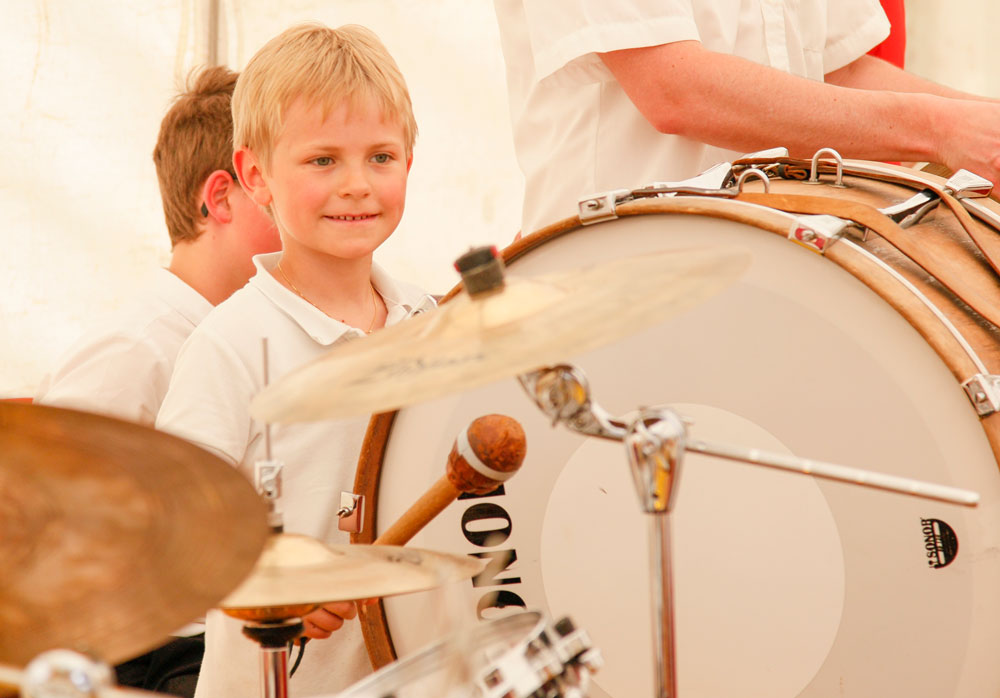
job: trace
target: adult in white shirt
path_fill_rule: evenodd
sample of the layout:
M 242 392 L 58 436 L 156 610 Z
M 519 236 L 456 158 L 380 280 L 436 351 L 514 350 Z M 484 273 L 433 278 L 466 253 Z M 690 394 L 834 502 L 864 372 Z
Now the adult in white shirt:
M 1000 183 L 1000 105 L 916 77 L 865 53 L 885 38 L 890 27 L 877 0 L 632 0 L 610 3 L 599 0 L 495 0 L 507 73 L 515 146 L 526 187 L 522 230 L 527 233 L 576 213 L 578 199 L 597 192 L 687 178 L 734 155 L 777 146 L 787 146 L 794 157 L 810 157 L 819 147 L 835 147 L 845 158 L 939 162 L 953 169 L 963 167 Z
M 102 413 L 152 426 L 166 393 L 180 347 L 211 309 L 245 284 L 253 272 L 252 255 L 280 249 L 280 239 L 272 220 L 250 200 L 233 175 L 231 97 L 238 75 L 223 67 L 212 67 L 192 76 L 187 90 L 179 95 L 163 120 L 153 156 L 173 251 L 168 269 L 154 269 L 148 290 L 139 294 L 125 313 L 80 339 L 61 360 L 58 367 L 44 378 L 36 394 L 36 402 Z M 116 667 L 119 683 L 130 687 L 192 697 L 204 647 L 199 623 L 180 632 L 194 636 L 174 639 L 162 647 Z

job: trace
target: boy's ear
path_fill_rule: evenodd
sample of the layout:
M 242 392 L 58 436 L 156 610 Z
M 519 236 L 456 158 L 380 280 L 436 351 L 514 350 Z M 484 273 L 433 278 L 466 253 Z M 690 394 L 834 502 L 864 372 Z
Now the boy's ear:
M 267 206 L 272 202 L 272 197 L 263 175 L 262 169 L 255 154 L 246 147 L 240 147 L 233 152 L 234 167 L 242 187 L 254 202 L 260 206 Z
M 235 187 L 239 186 L 225 170 L 214 170 L 206 179 L 202 186 L 201 195 L 201 213 L 203 217 L 211 216 L 222 223 L 229 223 L 232 219 L 232 209 L 229 202 L 229 196 Z
M 412 164 L 413 158 L 413 153 L 411 152 L 407 158 L 406 165 L 407 174 L 409 172 Z

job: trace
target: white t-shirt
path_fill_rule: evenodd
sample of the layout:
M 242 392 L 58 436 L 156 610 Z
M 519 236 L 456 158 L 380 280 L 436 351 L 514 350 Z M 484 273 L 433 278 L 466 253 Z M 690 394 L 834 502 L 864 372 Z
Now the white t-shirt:
M 180 352 L 171 383 L 155 426 L 184 438 L 217 454 L 234 465 L 252 481 L 255 462 L 265 458 L 264 425 L 251 418 L 247 406 L 264 385 L 262 338 L 268 338 L 268 371 L 272 381 L 328 351 L 331 346 L 343 341 L 364 341 L 364 333 L 332 319 L 279 284 L 270 274 L 281 253 L 255 256 L 258 271 L 249 284 L 220 305 L 198 326 Z M 284 463 L 281 504 L 286 532 L 304 534 L 327 543 L 349 543 L 349 535 L 339 530 L 337 513 L 341 491 L 352 491 L 356 465 L 369 417 L 271 426 L 271 457 Z M 260 696 L 260 647 L 241 634 L 242 623 L 214 610 L 207 615 L 206 650 L 196 694 L 200 698 L 217 698 L 221 696 Z M 303 696 L 340 691 L 372 671 L 357 620 L 351 620 L 329 639 L 310 642 L 290 685 L 290 694 Z M 371 276 L 388 309 L 387 325 L 401 321 L 425 296 L 414 287 L 396 282 L 375 265 Z
M 510 107 L 517 156 L 526 181 L 522 228 L 526 234 L 578 213 L 577 200 L 593 193 L 689 178 L 738 154 L 677 136 L 660 134 L 638 111 L 596 53 L 665 44 L 685 40 L 699 40 L 707 50 L 733 55 L 814 80 L 855 60 L 886 37 L 890 26 L 877 0 L 588 0 L 494 0 L 506 65 Z
M 197 325 L 213 308 L 210 302 L 167 269 L 157 269 L 148 292 L 141 294 L 128 310 L 105 325 L 86 334 L 60 359 L 59 367 L 44 377 L 36 393 L 34 402 L 100 413 L 152 426 L 167 389 L 176 358 L 182 345 Z

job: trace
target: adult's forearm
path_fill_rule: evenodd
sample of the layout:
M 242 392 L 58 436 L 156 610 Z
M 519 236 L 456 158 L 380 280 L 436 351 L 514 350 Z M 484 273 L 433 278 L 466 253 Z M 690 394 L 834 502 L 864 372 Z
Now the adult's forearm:
M 810 155 L 819 147 L 835 147 L 849 158 L 927 160 L 935 153 L 927 135 L 932 123 L 926 115 L 934 109 L 933 97 L 885 92 L 877 93 L 821 83 L 792 75 L 736 57 L 704 50 L 698 42 L 681 42 L 660 46 L 602 54 L 602 58 L 639 110 L 659 132 L 674 134 L 722 147 L 746 151 L 783 144 L 796 155 Z M 922 103 L 919 108 L 908 107 L 907 101 Z

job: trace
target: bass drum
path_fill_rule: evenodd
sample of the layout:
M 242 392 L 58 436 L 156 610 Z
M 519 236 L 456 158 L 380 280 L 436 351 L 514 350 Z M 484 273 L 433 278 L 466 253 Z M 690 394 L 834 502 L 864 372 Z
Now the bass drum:
M 774 451 L 975 490 L 983 500 L 972 509 L 687 453 L 672 520 L 678 687 L 679 695 L 826 698 L 984 696 L 1000 688 L 1000 481 L 995 453 L 999 440 L 996 414 L 981 417 L 961 382 L 1000 373 L 1000 333 L 938 277 L 970 284 L 979 309 L 1000 309 L 998 278 L 944 204 L 904 233 L 948 251 L 914 263 L 880 235 L 850 234 L 827 247 L 825 256 L 789 241 L 814 220 L 755 203 L 694 197 L 645 199 L 619 206 L 619 218 L 583 227 L 576 218 L 543 229 L 505 250 L 509 275 L 530 276 L 597 264 L 610 258 L 698 246 L 738 247 L 752 252 L 753 265 L 736 285 L 675 319 L 582 356 L 565 356 L 588 376 L 593 400 L 615 416 L 648 405 L 669 405 L 691 420 L 691 438 Z M 555 617 L 571 615 L 605 657 L 605 667 L 594 676 L 590 696 L 624 698 L 653 695 L 649 521 L 640 511 L 622 444 L 587 438 L 548 421 L 513 379 L 374 418 L 358 472 L 358 487 L 371 501 L 365 540 L 387 527 L 441 476 L 455 436 L 480 414 L 499 412 L 519 419 L 527 435 L 527 457 L 520 472 L 492 495 L 460 498 L 411 541 L 414 546 L 489 558 L 489 567 L 452 599 L 466 619 L 491 619 L 525 607 Z M 839 215 L 846 204 L 871 214 L 943 179 L 875 163 L 848 162 L 844 186 L 775 180 L 771 192 L 825 201 Z M 409 653 L 435 639 L 426 600 L 414 596 L 385 599 L 383 616 L 365 620 L 370 652 L 378 665 Z M 980 218 L 996 218 L 999 207 L 987 200 L 971 206 Z M 976 234 L 997 232 L 977 217 Z

